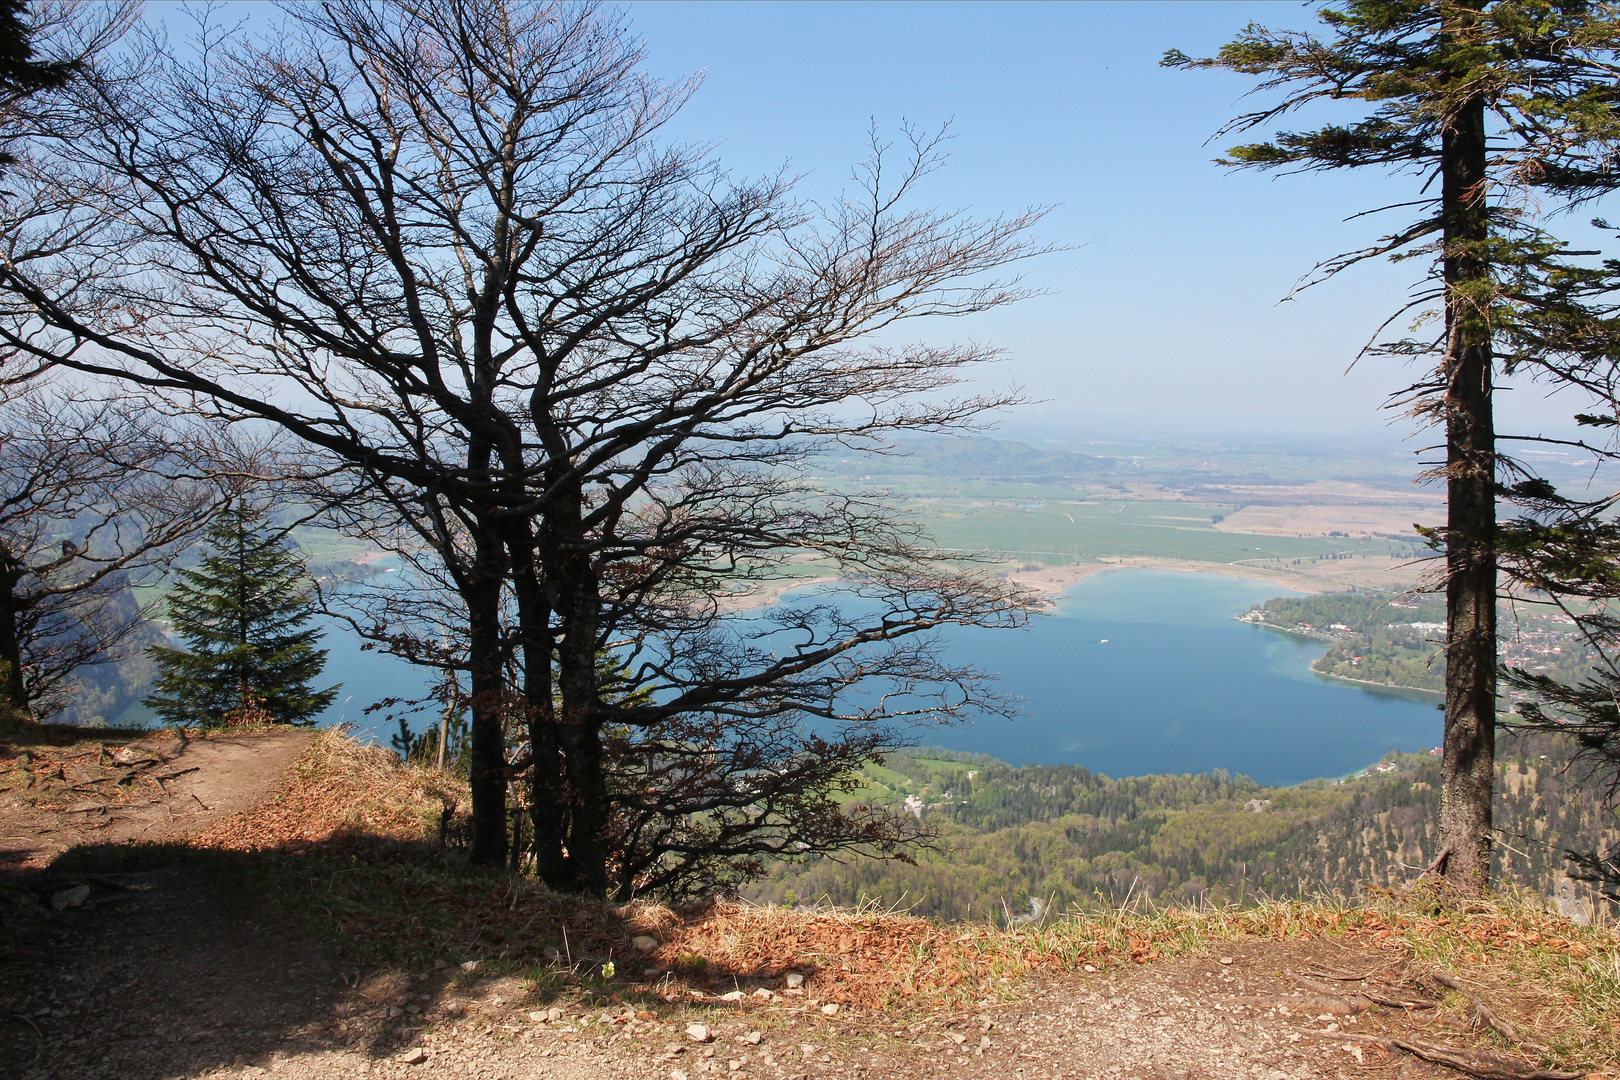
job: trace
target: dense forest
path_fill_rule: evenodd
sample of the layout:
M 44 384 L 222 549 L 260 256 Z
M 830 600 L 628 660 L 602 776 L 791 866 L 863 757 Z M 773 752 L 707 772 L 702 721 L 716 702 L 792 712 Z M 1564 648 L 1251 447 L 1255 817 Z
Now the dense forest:
M 825 899 L 845 905 L 870 897 L 945 919 L 1018 917 L 1034 899 L 1061 909 L 1122 903 L 1130 895 L 1165 902 L 1241 902 L 1264 896 L 1354 895 L 1369 887 L 1397 885 L 1415 878 L 1435 855 L 1439 759 L 1429 755 L 1392 755 L 1357 777 L 1274 789 L 1223 774 L 1110 778 L 1073 766 L 1013 767 L 992 758 L 918 749 L 890 756 L 882 769 L 869 769 L 861 798 L 903 806 L 936 828 L 937 839 L 912 865 L 861 859 L 781 864 L 749 893 L 755 900 L 781 903 Z M 1550 895 L 1563 871 L 1565 848 L 1604 846 L 1620 839 L 1615 816 L 1602 809 L 1601 789 L 1568 766 L 1569 747 L 1549 736 L 1503 739 L 1497 769 L 1495 881 Z

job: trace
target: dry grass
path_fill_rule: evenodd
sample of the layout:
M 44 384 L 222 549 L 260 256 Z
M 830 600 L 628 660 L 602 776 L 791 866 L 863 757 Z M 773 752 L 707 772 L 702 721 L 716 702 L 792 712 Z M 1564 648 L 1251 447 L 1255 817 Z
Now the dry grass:
M 677 1001 L 711 1000 L 732 989 L 782 988 L 782 976 L 794 971 L 809 977 L 807 998 L 862 1009 L 949 1009 L 1016 995 L 1021 980 L 1033 974 L 1150 963 L 1166 956 L 1217 953 L 1229 943 L 1334 940 L 1382 958 L 1380 967 L 1465 1013 L 1470 1003 L 1424 979 L 1436 970 L 1456 977 L 1521 1031 L 1546 1065 L 1620 1066 L 1620 944 L 1609 928 L 1575 926 L 1529 897 L 1501 897 L 1464 907 L 1447 906 L 1428 894 L 1377 894 L 1356 904 L 1273 902 L 1237 909 L 1152 908 L 1141 904 L 1112 912 L 1063 915 L 1021 930 L 982 924 L 941 924 L 872 906 L 856 910 L 763 908 L 727 902 L 682 911 L 648 903 L 618 905 L 551 894 L 528 879 L 473 870 L 435 840 L 445 806 L 466 803 L 464 787 L 430 771 L 404 767 L 388 751 L 358 746 L 338 732 L 319 736 L 271 802 L 221 823 L 198 842 L 204 848 L 272 856 L 254 872 L 268 871 L 286 906 L 306 916 L 348 954 L 407 970 L 471 960 L 530 980 L 540 992 L 581 991 Z M 658 947 L 645 955 L 631 946 L 636 935 L 654 938 Z
M 217 824 L 194 842 L 199 847 L 239 851 L 296 851 L 320 849 L 328 854 L 347 844 L 373 844 L 379 839 L 418 844 L 435 835 L 442 818 L 467 802 L 465 784 L 432 771 L 403 767 L 394 754 L 380 747 L 356 745 L 341 729 L 319 732 L 289 778 L 269 801 Z

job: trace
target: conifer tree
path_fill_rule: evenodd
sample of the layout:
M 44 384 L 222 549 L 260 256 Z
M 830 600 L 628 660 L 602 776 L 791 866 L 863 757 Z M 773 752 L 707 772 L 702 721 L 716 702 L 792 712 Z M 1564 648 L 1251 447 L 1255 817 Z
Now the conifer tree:
M 179 582 L 166 601 L 174 627 L 187 646 L 186 651 L 162 647 L 149 650 L 161 669 L 154 693 L 143 702 L 168 723 L 189 726 L 216 726 L 255 719 L 306 725 L 335 699 L 339 686 L 317 691 L 311 687 L 325 666 L 326 651 L 315 647 L 323 632 L 307 626 L 315 611 L 305 563 L 288 546 L 283 533 L 269 525 L 262 509 L 240 503 L 221 514 L 207 535 L 208 552 L 198 567 L 179 571 Z
M 1447 605 L 1446 694 L 1438 870 L 1464 894 L 1483 890 L 1489 871 L 1497 682 L 1498 496 L 1533 495 L 1546 486 L 1499 450 L 1493 410 L 1496 374 L 1530 366 L 1563 381 L 1559 368 L 1518 329 L 1533 327 L 1561 296 L 1573 253 L 1540 230 L 1530 211 L 1539 198 L 1571 204 L 1595 198 L 1620 183 L 1612 165 L 1617 134 L 1615 62 L 1620 48 L 1620 25 L 1609 5 L 1538 0 L 1353 0 L 1319 9 L 1327 34 L 1279 32 L 1252 24 L 1213 58 L 1196 60 L 1173 50 L 1164 57 L 1167 67 L 1226 69 L 1263 78 L 1259 90 L 1283 92 L 1280 103 L 1235 118 L 1221 135 L 1263 127 L 1296 109 L 1326 101 L 1365 102 L 1365 117 L 1232 148 L 1223 165 L 1310 171 L 1373 167 L 1416 174 L 1423 183 L 1416 200 L 1380 209 L 1415 208 L 1417 216 L 1371 246 L 1322 263 L 1318 280 L 1371 257 L 1432 258 L 1430 281 L 1400 311 L 1439 308 L 1439 332 L 1430 340 L 1386 343 L 1373 350 L 1433 359 L 1432 375 L 1395 398 L 1445 429 L 1448 521 L 1428 535 L 1444 551 Z

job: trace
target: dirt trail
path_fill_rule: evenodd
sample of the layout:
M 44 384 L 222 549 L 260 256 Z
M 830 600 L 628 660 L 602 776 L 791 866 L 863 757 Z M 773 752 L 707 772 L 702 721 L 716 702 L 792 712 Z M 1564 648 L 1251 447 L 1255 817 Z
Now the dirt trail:
M 36 745 L 12 749 L 10 774 L 0 772 L 0 866 L 18 869 L 43 868 L 64 851 L 79 845 L 173 840 L 200 833 L 220 820 L 263 801 L 309 744 L 314 734 L 304 729 L 253 734 L 186 738 L 160 735 L 134 739 L 112 736 L 63 747 Z
M 466 1077 L 470 1080 L 692 1080 L 713 1075 L 750 1079 L 1022 1080 L 1109 1077 L 1167 1080 L 1454 1077 L 1458 1074 L 1351 1038 L 1379 1033 L 1463 1042 L 1477 1038 L 1428 1012 L 1378 1008 L 1353 1017 L 1332 1011 L 1288 972 L 1313 971 L 1400 981 L 1404 956 L 1372 945 L 1320 941 L 1230 943 L 1221 955 L 1111 965 L 1030 982 L 1017 999 L 951 1012 L 900 1014 L 820 1005 L 812 982 L 803 990 L 774 985 L 737 1002 L 710 995 L 687 1004 L 597 1004 L 540 997 L 515 978 L 483 978 L 442 964 L 428 971 L 364 971 L 340 964 L 306 932 L 274 914 L 242 876 L 209 871 L 209 863 L 155 847 L 102 873 L 72 875 L 69 862 L 9 874 L 0 913 L 15 940 L 0 943 L 0 1077 L 22 1080 L 162 1080 L 181 1077 Z M 181 838 L 271 794 L 307 741 L 300 732 L 173 743 L 144 742 L 123 757 L 151 751 L 162 794 L 108 802 L 88 828 L 56 795 L 32 805 L 15 789 L 0 804 L 0 834 L 25 836 L 14 865 L 37 867 L 43 853 L 71 843 L 96 843 L 115 853 L 131 839 Z

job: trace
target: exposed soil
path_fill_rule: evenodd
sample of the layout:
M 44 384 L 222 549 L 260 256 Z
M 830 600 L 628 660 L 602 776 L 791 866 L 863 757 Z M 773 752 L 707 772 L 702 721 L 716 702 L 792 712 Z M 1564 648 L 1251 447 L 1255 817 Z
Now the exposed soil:
M 1361 989 L 1404 1000 L 1428 995 L 1403 952 L 1368 941 L 1233 942 L 1222 956 L 1165 958 L 1138 965 L 1118 957 L 1098 969 L 1034 978 L 1011 1000 L 943 1011 L 887 1011 L 821 1001 L 814 976 L 801 990 L 774 978 L 737 1001 L 694 992 L 689 1003 L 550 998 L 515 978 L 485 978 L 442 962 L 426 971 L 357 970 L 339 963 L 307 930 L 281 917 L 236 874 L 163 846 L 125 851 L 130 840 L 184 838 L 218 825 L 222 816 L 274 795 L 307 736 L 289 733 L 141 745 L 159 757 L 159 776 L 183 762 L 198 769 L 96 813 L 12 788 L 0 803 L 0 829 L 14 853 L 6 882 L 5 963 L 0 964 L 0 1077 L 47 1079 L 283 1076 L 296 1080 L 346 1076 L 694 1080 L 699 1076 L 901 1078 L 1179 1078 L 1438 1077 L 1458 1074 L 1365 1040 L 1388 1033 L 1465 1046 L 1485 1040 L 1437 1011 L 1376 1007 L 1352 1015 L 1339 1004 Z M 41 862 L 71 843 L 124 853 L 93 874 L 67 868 L 88 865 L 81 852 L 46 867 Z M 1290 974 L 1343 978 L 1344 995 L 1324 995 Z
M 158 734 L 129 739 L 109 732 L 105 737 L 55 746 L 43 741 L 0 750 L 0 869 L 38 869 L 49 865 L 60 853 L 81 845 L 172 841 L 202 833 L 211 826 L 263 801 L 312 741 L 312 731 L 286 730 L 248 735 L 217 734 L 203 739 Z

